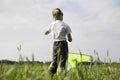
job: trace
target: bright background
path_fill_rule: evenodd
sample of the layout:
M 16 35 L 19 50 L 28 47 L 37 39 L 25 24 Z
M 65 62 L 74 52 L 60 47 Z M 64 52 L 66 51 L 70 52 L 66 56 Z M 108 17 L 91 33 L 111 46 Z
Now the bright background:
M 109 56 L 112 61 L 119 61 L 120 55 L 120 0 L 0 0 L 0 60 L 2 59 L 17 60 L 19 59 L 19 53 L 17 49 L 18 45 L 22 45 L 22 49 L 21 51 L 22 55 L 27 57 L 31 59 L 32 55 L 33 52 L 35 56 L 35 60 L 44 61 L 48 61 L 52 59 L 52 44 L 51 35 L 46 36 L 42 34 L 44 31 L 52 21 L 52 17 L 51 12 L 53 8 L 59 7 L 64 13 L 64 21 L 68 24 L 69 24 L 72 30 L 73 42 L 68 44 L 70 45 L 69 46 L 70 52 L 75 52 L 79 53 L 80 49 L 82 53 L 89 55 L 95 56 L 94 54 L 94 50 L 96 50 L 99 54 L 100 59 L 104 61 L 107 56 L 107 50 L 109 50 Z

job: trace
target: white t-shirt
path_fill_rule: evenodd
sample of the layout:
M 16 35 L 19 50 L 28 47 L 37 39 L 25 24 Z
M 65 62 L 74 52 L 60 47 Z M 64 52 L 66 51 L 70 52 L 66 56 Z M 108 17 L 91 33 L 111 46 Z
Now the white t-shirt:
M 49 26 L 47 30 L 50 32 L 52 32 L 52 37 L 53 41 L 65 41 L 66 39 L 66 35 L 71 33 L 72 32 L 69 26 L 70 25 L 68 25 L 62 21 L 58 20 L 57 20 L 53 22 L 49 25 Z

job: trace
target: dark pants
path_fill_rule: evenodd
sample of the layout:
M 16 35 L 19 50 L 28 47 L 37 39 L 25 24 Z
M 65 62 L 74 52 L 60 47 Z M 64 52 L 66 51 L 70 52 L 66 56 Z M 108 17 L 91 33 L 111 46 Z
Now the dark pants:
M 54 41 L 53 48 L 53 55 L 52 66 L 50 68 L 50 72 L 54 74 L 54 72 L 55 74 L 57 69 L 59 62 L 60 64 L 60 69 L 63 70 L 64 70 L 66 65 L 66 61 L 68 57 L 68 46 L 67 41 L 56 41 L 55 43 Z

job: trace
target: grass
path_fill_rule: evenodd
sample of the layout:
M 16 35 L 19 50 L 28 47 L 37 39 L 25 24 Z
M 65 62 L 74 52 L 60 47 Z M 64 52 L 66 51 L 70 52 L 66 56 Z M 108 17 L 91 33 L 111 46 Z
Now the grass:
M 26 57 L 27 62 L 24 62 L 24 59 L 20 53 L 20 55 L 19 62 L 17 62 L 13 64 L 11 64 L 3 62 L 0 63 L 0 80 L 120 80 L 120 63 L 110 63 L 112 62 L 106 63 L 107 62 L 100 63 L 100 60 L 98 54 L 97 55 L 96 61 L 93 61 L 95 62 L 89 64 L 89 65 L 81 63 L 79 64 L 75 64 L 77 65 L 76 67 L 71 69 L 67 72 L 63 72 L 62 74 L 57 75 L 55 74 L 53 78 L 54 79 L 51 79 L 48 73 L 48 68 L 49 64 L 44 64 L 46 63 L 41 64 L 37 62 L 34 61 L 34 55 L 32 55 L 32 61 L 31 61 Z M 22 48 L 18 48 L 18 49 L 21 54 L 20 49 Z M 109 55 L 108 52 L 107 55 Z
M 55 80 L 120 80 L 120 64 L 116 63 L 105 63 L 99 64 L 95 63 L 91 65 L 85 65 L 81 63 L 77 66 L 78 67 L 72 69 L 65 73 L 58 75 L 56 75 L 54 76 Z M 1 63 L 0 66 L 0 80 L 49 80 L 50 78 L 48 74 L 48 65 L 46 64 L 41 64 L 33 62 L 34 63 L 27 62 L 26 63 L 20 64 L 17 63 L 13 64 Z M 64 75 L 65 74 L 67 75 Z

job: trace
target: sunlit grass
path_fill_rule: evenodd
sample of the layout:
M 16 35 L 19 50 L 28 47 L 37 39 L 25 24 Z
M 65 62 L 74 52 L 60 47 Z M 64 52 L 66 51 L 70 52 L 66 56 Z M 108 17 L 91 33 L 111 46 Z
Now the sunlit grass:
M 77 66 L 77 67 L 72 69 L 65 73 L 57 75 L 54 75 L 53 79 L 54 78 L 56 80 L 62 80 L 60 79 L 65 80 L 120 80 L 120 76 L 119 78 L 120 72 L 120 64 L 113 64 L 115 63 L 107 64 L 99 64 L 87 65 L 83 65 L 82 63 Z M 28 62 L 29 63 L 19 64 L 9 64 L 1 63 L 0 66 L 0 80 L 49 80 L 50 78 L 49 79 L 48 69 L 48 65 L 44 64 L 34 63 L 32 64 Z
M 107 63 L 105 62 L 101 63 L 98 55 L 96 51 L 94 51 L 96 56 L 97 56 L 95 61 L 93 62 L 95 63 L 92 62 L 88 65 L 81 63 L 75 65 L 77 65 L 76 67 L 69 70 L 70 71 L 64 72 L 62 73 L 57 75 L 56 73 L 53 77 L 53 79 L 51 79 L 48 73 L 48 68 L 49 64 L 44 64 L 46 63 L 41 64 L 34 61 L 34 56 L 32 53 L 32 60 L 31 60 L 28 58 L 27 57 L 23 58 L 21 54 L 21 50 L 20 49 L 22 48 L 18 48 L 18 50 L 20 54 L 19 62 L 18 62 L 14 64 L 2 63 L 1 61 L 0 66 L 0 80 L 51 80 L 49 79 L 54 80 L 120 80 L 120 64 L 118 63 L 113 63 L 111 62 Z M 107 56 L 109 56 L 109 52 L 107 50 Z M 26 60 L 26 62 L 23 61 Z

